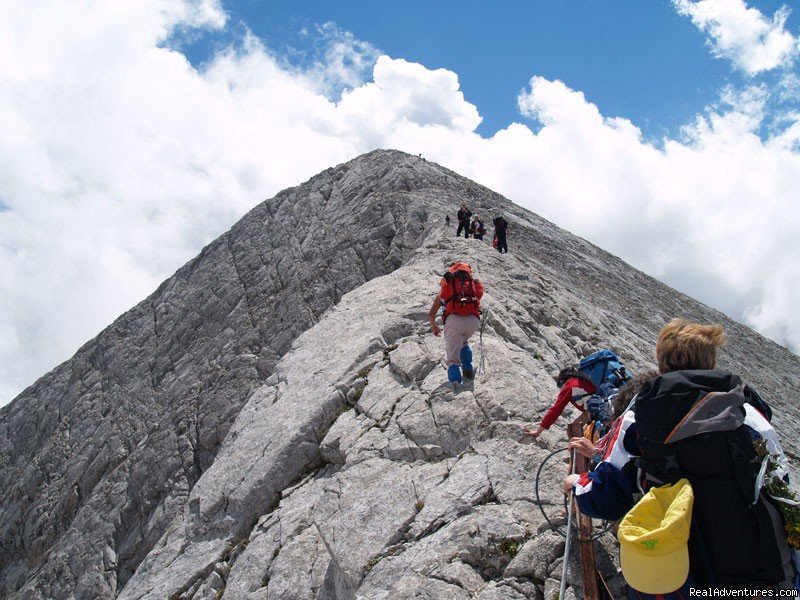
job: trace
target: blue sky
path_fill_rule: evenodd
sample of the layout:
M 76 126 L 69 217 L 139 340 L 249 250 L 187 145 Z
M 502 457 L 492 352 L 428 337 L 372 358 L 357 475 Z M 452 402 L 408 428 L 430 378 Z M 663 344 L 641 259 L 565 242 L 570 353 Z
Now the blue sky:
M 671 3 L 663 0 L 543 1 L 505 3 L 412 1 L 400 3 L 376 2 L 265 2 L 241 0 L 223 4 L 230 17 L 230 27 L 222 32 L 211 32 L 181 43 L 188 59 L 198 68 L 222 46 L 236 42 L 246 28 L 261 39 L 266 46 L 299 68 L 318 57 L 316 26 L 331 22 L 390 56 L 422 64 L 431 69 L 443 68 L 457 72 L 465 99 L 479 108 L 483 121 L 477 131 L 487 137 L 521 118 L 515 99 L 533 75 L 560 80 L 573 89 L 580 89 L 605 115 L 626 117 L 635 123 L 648 138 L 656 142 L 677 131 L 716 99 L 719 90 L 728 83 L 740 85 L 748 78 L 708 52 L 707 39 L 686 17 L 677 14 Z M 770 17 L 783 5 L 780 1 L 747 2 Z M 797 31 L 800 14 L 791 12 L 786 28 Z
M 800 277 L 800 210 L 800 14 L 780 2 L 735 0 L 468 2 L 256 2 L 252 0 L 115 0 L 111 2 L 13 1 L 0 3 L 0 334 L 0 404 L 4 404 L 138 302 L 259 202 L 328 168 L 379 147 L 423 155 L 482 184 L 786 346 L 800 352 Z

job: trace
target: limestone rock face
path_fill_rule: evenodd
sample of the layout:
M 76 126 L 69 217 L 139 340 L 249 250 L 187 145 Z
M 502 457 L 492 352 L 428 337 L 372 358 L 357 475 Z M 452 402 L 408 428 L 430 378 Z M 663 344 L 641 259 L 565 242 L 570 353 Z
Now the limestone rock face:
M 551 451 L 564 445 L 567 413 L 536 444 L 520 444 L 520 428 L 541 418 L 556 394 L 553 371 L 602 346 L 613 347 L 635 372 L 651 368 L 655 335 L 674 315 L 725 324 L 729 338 L 720 366 L 741 373 L 774 408 L 776 428 L 795 467 L 800 360 L 788 351 L 486 189 L 435 164 L 395 151 L 376 151 L 325 172 L 261 204 L 146 299 L 0 411 L 0 596 L 9 598 L 240 599 L 551 598 L 558 592 L 564 540 L 547 525 L 535 502 L 536 470 Z M 430 334 L 426 317 L 442 272 L 455 259 L 469 260 L 486 286 L 482 332 L 473 338 L 478 378 L 456 394 L 445 385 L 443 341 Z M 459 239 L 443 223 L 463 199 L 488 223 L 500 211 L 509 222 L 509 255 L 498 255 L 487 242 Z M 597 542 L 598 561 L 612 586 L 620 587 L 613 537 Z M 543 479 L 554 499 L 565 465 L 551 461 Z M 568 596 L 582 598 L 580 572 L 570 563 Z

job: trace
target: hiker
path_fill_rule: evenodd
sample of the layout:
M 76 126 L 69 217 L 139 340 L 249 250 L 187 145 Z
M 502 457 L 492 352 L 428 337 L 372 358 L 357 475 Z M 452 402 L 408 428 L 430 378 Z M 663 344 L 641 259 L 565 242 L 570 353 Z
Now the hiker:
M 537 430 L 523 429 L 523 435 L 538 437 L 544 430 L 549 428 L 562 413 L 569 401 L 582 412 L 587 412 L 589 417 L 588 428 L 593 441 L 603 434 L 612 419 L 610 404 L 621 388 L 630 379 L 630 375 L 615 353 L 608 349 L 601 349 L 581 359 L 578 365 L 566 367 L 559 372 L 556 384 L 561 388 L 556 401 L 546 414 Z
M 477 216 L 473 216 L 471 227 L 471 232 L 474 239 L 479 240 L 483 240 L 486 230 L 482 220 Z
M 458 227 L 456 236 L 459 237 L 462 230 L 464 231 L 464 237 L 467 238 L 469 237 L 472 213 L 467 207 L 466 203 L 462 202 L 459 210 L 457 213 Z
M 493 220 L 494 228 L 494 236 L 497 242 L 496 247 L 499 253 L 504 253 L 502 252 L 508 253 L 507 238 L 508 223 L 500 214 Z
M 451 220 L 449 215 L 446 215 L 445 219 L 445 223 L 447 227 L 449 227 L 451 223 Z
M 440 330 L 436 323 L 436 316 L 440 308 L 444 308 L 442 317 L 446 350 L 446 362 L 449 382 L 455 386 L 461 384 L 464 379 L 474 379 L 471 348 L 467 342 L 480 325 L 480 300 L 483 294 L 483 286 L 480 280 L 473 279 L 470 265 L 462 262 L 454 262 L 441 279 L 439 291 L 435 297 L 429 312 L 429 320 L 433 334 L 439 336 Z
M 547 412 L 536 430 L 525 427 L 523 429 L 523 435 L 537 437 L 550 428 L 563 412 L 569 402 L 583 413 L 586 409 L 583 400 L 597 390 L 596 386 L 590 381 L 580 376 L 575 366 L 562 368 L 558 375 L 556 383 L 560 389 L 556 401 Z
M 620 434 L 624 435 L 627 426 L 633 421 L 632 402 L 635 396 L 650 379 L 659 376 L 657 371 L 651 370 L 637 376 L 620 388 L 618 393 L 613 398 L 611 402 L 611 412 L 613 419 L 606 433 L 596 443 L 584 436 L 571 438 L 568 443 L 568 448 L 587 458 L 599 461 L 608 459 L 617 438 Z
M 786 460 L 774 430 L 769 423 L 762 399 L 736 375 L 716 369 L 716 351 L 725 342 L 722 325 L 705 325 L 675 318 L 660 331 L 656 347 L 659 375 L 643 384 L 603 460 L 592 472 L 566 476 L 564 484 L 565 493 L 574 488 L 580 512 L 591 517 L 613 520 L 623 517 L 618 533 L 623 574 L 630 587 L 628 598 L 657 597 L 666 599 L 688 597 L 690 588 L 710 588 L 730 590 L 792 590 L 795 573 L 780 511 L 798 509 L 772 500 L 778 492 L 774 482 L 782 483 L 787 475 Z

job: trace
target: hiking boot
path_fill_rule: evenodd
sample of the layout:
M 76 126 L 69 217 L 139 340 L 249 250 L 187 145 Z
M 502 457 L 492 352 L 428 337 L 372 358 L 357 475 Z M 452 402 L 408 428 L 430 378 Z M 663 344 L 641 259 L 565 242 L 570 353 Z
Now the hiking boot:
M 472 363 L 473 356 L 470 346 L 466 345 L 460 349 L 460 358 L 464 379 L 474 379 L 474 371 Z
M 462 377 L 461 370 L 458 365 L 450 365 L 448 368 L 448 381 L 452 383 L 456 383 L 460 385 L 462 382 Z

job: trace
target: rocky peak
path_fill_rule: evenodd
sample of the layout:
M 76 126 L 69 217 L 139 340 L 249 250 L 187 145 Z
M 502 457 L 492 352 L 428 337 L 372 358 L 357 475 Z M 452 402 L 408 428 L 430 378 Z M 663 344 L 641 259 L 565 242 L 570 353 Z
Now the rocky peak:
M 519 444 L 520 427 L 541 417 L 556 393 L 552 372 L 601 346 L 613 347 L 636 372 L 651 367 L 655 335 L 668 318 L 679 316 L 724 323 L 730 338 L 721 365 L 744 375 L 776 410 L 775 424 L 793 461 L 797 455 L 796 408 L 788 401 L 799 393 L 800 360 L 786 350 L 475 183 L 433 163 L 395 151 L 375 151 L 328 170 L 260 204 L 140 303 L 0 411 L 0 596 L 15 598 L 404 598 L 420 590 L 432 598 L 542 598 L 556 588 L 563 540 L 550 532 L 533 500 L 536 468 L 552 450 L 564 444 L 564 416 L 539 444 Z M 429 335 L 426 316 L 442 271 L 455 259 L 469 259 L 486 285 L 482 333 L 474 338 L 477 358 L 485 366 L 475 383 L 456 395 L 444 385 L 442 341 Z M 510 255 L 498 255 L 486 241 L 455 239 L 443 221 L 464 199 L 485 219 L 501 211 L 510 223 Z M 573 568 L 570 592 L 580 597 L 580 580 Z M 611 566 L 613 542 L 597 550 Z

